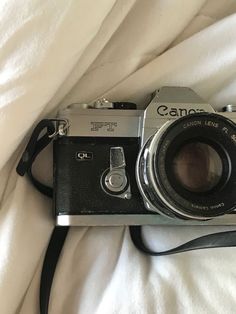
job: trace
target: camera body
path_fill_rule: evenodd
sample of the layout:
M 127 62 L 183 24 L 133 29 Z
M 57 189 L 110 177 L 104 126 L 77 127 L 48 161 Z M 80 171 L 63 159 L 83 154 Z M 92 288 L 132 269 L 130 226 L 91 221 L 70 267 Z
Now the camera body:
M 236 187 L 236 131 L 235 123 L 236 117 L 233 106 L 227 106 L 225 111 L 216 114 L 212 106 L 206 103 L 191 89 L 183 87 L 164 87 L 154 93 L 151 101 L 145 110 L 136 110 L 134 104 L 128 103 L 112 103 L 103 99 L 91 105 L 72 105 L 60 111 L 58 115 L 58 124 L 59 136 L 54 142 L 54 205 L 57 225 L 129 225 L 158 224 L 216 224 L 221 225 L 230 224 L 236 224 L 236 217 L 234 213 L 236 202 L 234 195 Z M 218 176 L 216 184 L 208 189 L 204 186 L 197 190 L 194 186 L 186 186 L 187 178 L 183 179 L 181 184 L 181 175 L 189 168 L 189 164 L 179 162 L 180 157 L 175 158 L 183 146 L 198 142 L 211 146 L 219 155 L 221 172 Z M 67 121 L 70 127 L 65 131 L 59 121 Z M 207 169 L 217 164 L 216 157 Z M 174 171 L 175 167 L 180 167 L 180 171 Z

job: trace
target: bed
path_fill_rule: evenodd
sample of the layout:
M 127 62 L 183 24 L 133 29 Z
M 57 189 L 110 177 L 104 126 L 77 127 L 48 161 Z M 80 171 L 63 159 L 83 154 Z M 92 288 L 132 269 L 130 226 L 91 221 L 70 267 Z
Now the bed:
M 102 97 L 115 101 L 129 101 L 137 103 L 138 108 L 145 108 L 153 91 L 160 86 L 187 86 L 194 89 L 200 96 L 219 110 L 226 104 L 236 104 L 236 2 L 232 0 L 175 0 L 171 1 L 153 0 L 102 0 L 98 1 L 68 0 L 49 1 L 29 0 L 3 0 L 0 4 L 0 149 L 0 313 L 5 314 L 17 313 L 26 314 L 39 313 L 38 295 L 40 275 L 45 252 L 54 224 L 51 212 L 51 201 L 34 189 L 28 180 L 17 175 L 15 167 L 34 125 L 44 117 L 53 117 L 59 108 L 63 108 L 72 103 L 87 103 Z M 70 229 L 56 272 L 51 293 L 49 313 L 60 314 L 95 314 L 209 313 L 235 313 L 236 250 L 231 248 L 197 251 L 165 257 L 148 257 L 136 250 L 131 241 L 127 227 L 74 227 Z M 196 236 L 211 233 L 215 231 L 233 229 L 233 227 L 176 227 L 144 226 L 144 237 L 149 246 L 157 250 L 170 248 Z M 52 147 L 50 146 L 38 157 L 34 170 L 39 179 L 48 184 L 52 184 Z

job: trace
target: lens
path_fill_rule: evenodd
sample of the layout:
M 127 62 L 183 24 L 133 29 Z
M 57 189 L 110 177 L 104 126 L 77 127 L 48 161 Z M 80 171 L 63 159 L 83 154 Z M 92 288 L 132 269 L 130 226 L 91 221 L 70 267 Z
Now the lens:
M 196 192 L 198 193 L 207 192 L 213 189 L 218 183 L 222 175 L 223 167 L 221 159 L 219 155 L 213 147 L 207 144 L 200 142 L 193 143 L 184 144 L 173 159 L 173 171 L 178 183 L 182 185 L 186 189 L 191 192 Z
M 235 191 L 236 173 L 236 143 L 235 139 L 236 129 L 236 125 L 231 121 L 223 116 L 211 113 L 201 113 L 197 114 L 190 114 L 175 121 L 171 120 L 165 123 L 154 135 L 149 138 L 140 151 L 137 161 L 136 168 L 136 177 L 140 193 L 143 198 L 145 207 L 149 210 L 171 217 L 186 219 L 204 220 L 226 214 L 233 211 L 236 207 Z

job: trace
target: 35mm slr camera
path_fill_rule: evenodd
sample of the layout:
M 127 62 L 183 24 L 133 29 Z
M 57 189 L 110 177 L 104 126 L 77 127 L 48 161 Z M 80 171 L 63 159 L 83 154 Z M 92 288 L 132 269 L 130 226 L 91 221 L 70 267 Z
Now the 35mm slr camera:
M 235 210 L 236 205 L 236 114 L 232 105 L 226 106 L 224 111 L 216 113 L 214 109 L 189 88 L 179 87 L 163 87 L 155 93 L 150 103 L 145 110 L 136 110 L 134 103 L 114 103 L 104 100 L 98 101 L 92 105 L 72 105 L 59 112 L 58 137 L 54 142 L 54 207 L 58 225 L 95 225 L 192 224 L 202 223 L 209 224 L 236 224 Z

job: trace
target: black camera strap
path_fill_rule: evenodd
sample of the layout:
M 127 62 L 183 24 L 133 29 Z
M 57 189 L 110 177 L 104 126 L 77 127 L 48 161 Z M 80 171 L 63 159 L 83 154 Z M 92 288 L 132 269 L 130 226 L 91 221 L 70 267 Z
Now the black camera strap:
M 136 248 L 145 254 L 155 256 L 160 256 L 174 254 L 194 250 L 201 249 L 225 247 L 236 247 L 236 231 L 229 231 L 210 234 L 197 238 L 177 247 L 161 252 L 156 252 L 147 247 L 143 239 L 141 226 L 130 226 L 129 229 L 131 238 Z M 27 146 L 20 160 L 16 170 L 18 174 L 22 176 L 27 173 L 34 186 L 43 194 L 51 198 L 53 194 L 53 189 L 44 185 L 35 178 L 32 173 L 32 164 L 37 156 L 53 139 L 51 135 L 55 133 L 54 123 L 50 120 L 44 119 L 36 126 L 34 130 Z M 56 267 L 58 261 L 69 229 L 69 227 L 58 227 L 56 226 L 53 231 L 47 248 L 41 273 L 40 290 L 40 314 L 48 314 L 49 301 L 51 288 Z M 40 136 L 43 131 L 45 131 L 44 135 Z
M 210 234 L 196 238 L 177 247 L 164 251 L 160 252 L 156 252 L 152 250 L 146 246 L 143 239 L 142 234 L 141 226 L 130 226 L 129 229 L 131 238 L 136 248 L 145 254 L 153 256 L 161 256 L 168 255 L 190 251 L 194 250 L 214 248 L 225 247 L 236 247 L 236 231 L 229 231 L 221 232 Z
M 32 166 L 34 161 L 37 156 L 53 139 L 52 135 L 55 131 L 54 123 L 51 120 L 45 119 L 40 121 L 34 130 L 23 154 L 17 166 L 16 170 L 19 175 L 23 176 L 27 173 L 31 181 L 37 190 L 48 197 L 52 198 L 53 194 L 53 189 L 43 184 L 36 179 L 33 175 L 32 170 Z M 54 275 L 61 251 L 64 245 L 65 240 L 69 229 L 69 227 L 59 227 L 55 226 L 53 230 L 50 239 L 46 252 L 45 256 L 42 270 L 41 274 L 40 287 L 40 314 L 48 314 L 48 310 L 50 295 L 50 293 Z M 40 136 L 41 132 L 46 132 L 41 137 Z

